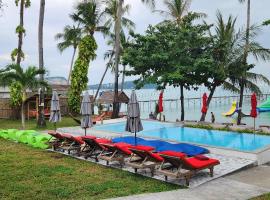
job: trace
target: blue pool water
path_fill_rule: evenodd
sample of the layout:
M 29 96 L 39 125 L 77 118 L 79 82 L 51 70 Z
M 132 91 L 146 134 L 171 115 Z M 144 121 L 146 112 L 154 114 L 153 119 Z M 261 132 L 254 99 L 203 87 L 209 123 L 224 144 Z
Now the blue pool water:
M 179 142 L 183 142 L 192 143 L 210 146 L 219 147 L 237 150 L 242 151 L 248 151 L 250 152 L 265 148 L 265 147 L 270 145 L 270 136 L 266 136 L 232 132 L 212 130 L 208 130 L 182 127 L 178 127 L 173 124 L 161 123 L 160 122 L 142 121 L 144 129 L 142 132 L 138 133 L 138 136 L 145 136 L 154 138 L 158 138 L 168 140 L 173 140 Z M 99 130 L 122 133 L 125 132 L 125 122 L 120 123 L 97 126 L 94 129 Z

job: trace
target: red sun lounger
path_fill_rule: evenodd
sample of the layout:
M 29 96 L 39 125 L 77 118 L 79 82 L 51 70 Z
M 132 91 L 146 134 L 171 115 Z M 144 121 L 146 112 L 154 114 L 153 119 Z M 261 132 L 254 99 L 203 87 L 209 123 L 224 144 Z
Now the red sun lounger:
M 129 149 L 132 145 L 125 143 L 122 142 L 118 143 L 114 143 L 108 144 L 110 143 L 102 144 L 101 144 L 104 148 L 100 155 L 98 157 L 99 159 L 104 160 L 105 160 L 107 165 L 109 165 L 110 162 L 119 162 L 121 166 L 121 167 L 125 164 L 124 159 L 130 156 L 131 156 L 132 152 Z
M 55 138 L 52 140 L 50 138 L 49 142 L 50 141 L 49 143 L 52 147 L 53 150 L 60 150 L 58 149 L 62 150 L 61 147 L 61 145 L 62 147 L 64 142 L 67 146 L 68 145 L 68 141 L 66 139 L 66 137 L 65 137 L 60 133 L 54 131 L 50 131 L 47 133 L 53 137 L 51 138 Z
M 158 173 L 164 175 L 166 182 L 168 179 L 168 177 L 172 177 L 178 179 L 185 179 L 186 183 L 186 185 L 189 185 L 189 182 L 192 175 L 192 171 L 188 170 L 182 168 L 183 163 L 182 158 L 183 160 L 186 156 L 186 154 L 178 152 L 170 151 L 161 151 L 163 152 L 159 152 L 159 154 L 164 160 L 160 166 L 158 170 Z
M 132 153 L 132 155 L 129 160 L 126 164 L 131 167 L 134 168 L 136 174 L 138 169 L 150 169 L 151 173 L 151 176 L 154 176 L 154 172 L 157 165 L 159 165 L 163 162 L 163 158 L 158 154 L 157 153 L 153 153 L 154 148 L 149 146 L 142 146 L 138 145 L 140 146 L 133 146 L 129 149 Z
M 213 171 L 215 166 L 220 164 L 220 162 L 219 161 L 215 159 L 209 158 L 203 155 L 199 155 L 191 158 L 187 158 L 185 154 L 177 152 L 169 151 L 165 151 L 163 152 L 159 152 L 159 154 L 164 160 L 164 161 L 158 171 L 165 176 L 165 180 L 167 180 L 167 177 L 170 176 L 176 178 L 185 178 L 187 186 L 188 185 L 189 185 L 190 178 L 199 171 L 206 169 L 210 169 L 210 175 L 213 176 Z
M 81 137 L 78 136 L 78 137 L 73 136 L 69 134 L 62 134 L 63 138 L 64 136 L 65 142 L 59 147 L 65 151 L 67 151 L 69 155 L 71 152 L 71 151 L 76 153 L 73 154 L 80 155 L 81 150 L 82 146 L 84 143 L 84 142 Z
M 83 155 L 85 159 L 89 158 L 94 158 L 97 163 L 98 161 L 98 155 L 106 148 L 101 144 L 111 144 L 112 142 L 113 141 L 103 138 L 97 138 L 93 136 L 86 136 L 82 137 L 82 139 L 85 143 L 85 145 L 81 153 L 82 157 Z

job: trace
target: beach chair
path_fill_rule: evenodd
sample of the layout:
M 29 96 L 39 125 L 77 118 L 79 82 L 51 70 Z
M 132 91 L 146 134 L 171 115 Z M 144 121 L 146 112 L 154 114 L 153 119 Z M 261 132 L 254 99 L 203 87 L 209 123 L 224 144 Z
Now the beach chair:
M 159 154 L 164 160 L 164 164 L 165 162 L 169 163 L 177 169 L 178 169 L 178 172 L 174 173 L 169 173 L 163 165 L 161 169 L 158 171 L 164 175 L 166 180 L 168 178 L 165 176 L 169 176 L 171 175 L 177 178 L 181 178 L 181 176 L 185 178 L 186 180 L 186 184 L 189 185 L 189 181 L 191 177 L 199 171 L 206 169 L 210 169 L 210 176 L 213 177 L 214 168 L 215 166 L 220 164 L 220 162 L 219 161 L 215 159 L 209 158 L 203 155 L 199 155 L 189 158 L 185 156 L 181 155 L 181 153 L 174 152 L 170 152 L 166 151 L 168 152 L 160 152 Z
M 60 147 L 65 140 L 65 136 L 64 138 L 60 133 L 53 131 L 49 131 L 48 134 L 52 136 L 51 137 L 48 141 L 49 145 L 51 146 L 54 151 L 57 150 L 61 149 L 60 148 Z
M 182 168 L 185 169 L 189 170 L 193 172 L 193 174 L 197 173 L 197 172 L 205 169 L 209 169 L 210 171 L 210 176 L 213 177 L 214 167 L 220 164 L 219 160 L 214 159 L 206 157 L 207 156 L 202 155 L 199 155 L 189 158 L 186 157 L 182 159 L 183 163 Z
M 97 163 L 98 161 L 98 155 L 105 150 L 105 147 L 101 144 L 111 144 L 112 142 L 113 141 L 103 138 L 97 138 L 93 136 L 83 136 L 82 139 L 85 143 L 85 145 L 81 152 L 81 156 L 84 156 L 85 159 L 92 158 L 94 158 Z
M 129 149 L 132 145 L 122 142 L 118 143 L 114 143 L 108 144 L 110 143 L 101 144 L 104 148 L 100 155 L 98 157 L 99 159 L 104 160 L 105 160 L 107 165 L 109 165 L 110 162 L 119 162 L 121 167 L 123 167 L 125 163 L 125 158 L 129 157 L 132 153 Z
M 132 167 L 137 174 L 138 169 L 143 169 L 141 170 L 150 169 L 151 173 L 151 176 L 154 176 L 154 173 L 156 166 L 160 165 L 163 161 L 163 158 L 156 153 L 153 153 L 154 148 L 150 146 L 143 146 L 139 145 L 137 146 L 133 146 L 130 148 L 129 149 L 132 153 L 132 154 L 126 165 Z
M 73 153 L 79 156 L 80 156 L 81 149 L 83 144 L 84 144 L 84 142 L 81 137 L 75 137 L 69 134 L 61 134 L 61 136 L 62 136 L 64 140 L 60 146 L 59 148 L 63 150 L 63 151 L 67 151 L 69 155 L 70 154 L 72 153 L 70 152 L 75 152 Z
M 169 180 L 168 179 L 168 177 L 172 177 L 176 179 L 185 179 L 187 187 L 189 184 L 189 182 L 192 175 L 192 172 L 189 170 L 183 169 L 182 166 L 182 158 L 183 160 L 186 156 L 186 154 L 180 152 L 168 151 L 162 151 L 164 152 L 159 152 L 159 155 L 164 159 L 158 170 L 158 173 L 165 176 L 165 181 Z

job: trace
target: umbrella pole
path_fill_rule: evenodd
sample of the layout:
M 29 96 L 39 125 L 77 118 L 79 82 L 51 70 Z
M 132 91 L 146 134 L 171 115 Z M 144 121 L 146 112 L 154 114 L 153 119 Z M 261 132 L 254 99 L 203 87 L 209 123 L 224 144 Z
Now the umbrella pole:
M 86 132 L 87 132 L 85 127 L 85 135 L 86 137 Z
M 136 133 L 137 135 L 136 130 L 136 118 L 134 119 L 135 123 L 135 146 L 137 146 L 137 136 Z
M 255 133 L 255 129 L 256 131 L 255 124 L 255 117 L 254 120 L 254 135 Z
M 56 133 L 56 121 L 54 124 L 54 129 Z

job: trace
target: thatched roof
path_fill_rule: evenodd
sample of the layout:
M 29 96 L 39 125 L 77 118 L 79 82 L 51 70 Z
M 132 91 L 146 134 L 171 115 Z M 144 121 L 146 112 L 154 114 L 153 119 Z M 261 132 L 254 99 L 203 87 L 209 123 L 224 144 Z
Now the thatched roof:
M 114 92 L 112 91 L 106 91 L 102 92 L 100 97 L 98 98 L 97 102 L 103 104 L 112 104 L 114 101 Z M 129 101 L 129 97 L 123 92 L 119 91 L 118 94 L 118 101 L 116 102 L 121 103 L 128 103 Z

